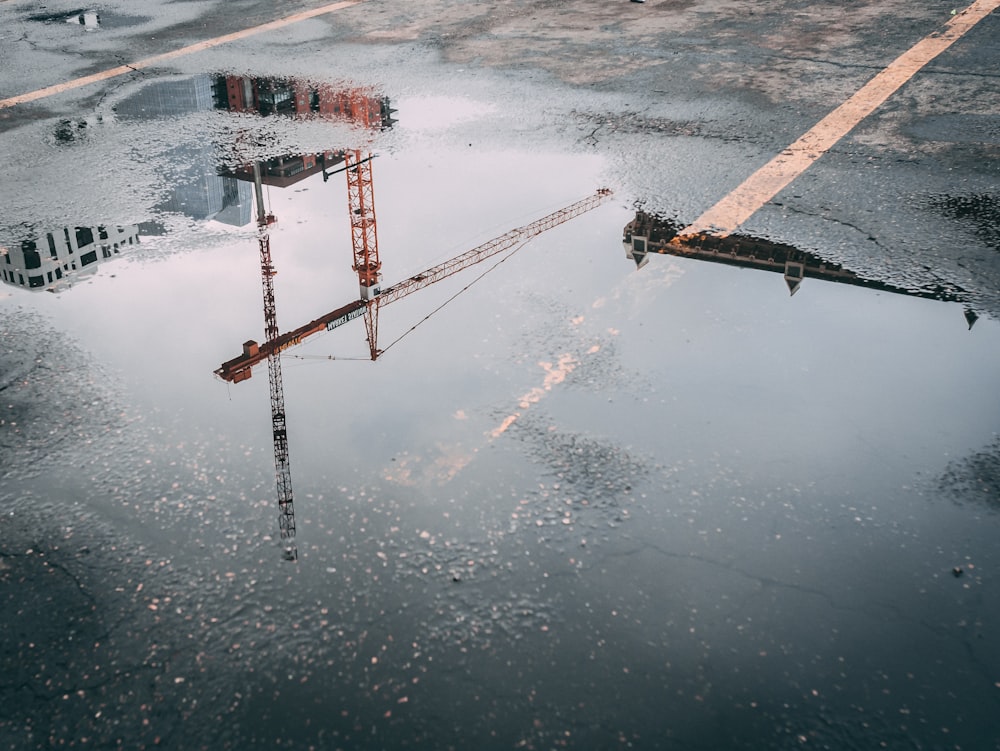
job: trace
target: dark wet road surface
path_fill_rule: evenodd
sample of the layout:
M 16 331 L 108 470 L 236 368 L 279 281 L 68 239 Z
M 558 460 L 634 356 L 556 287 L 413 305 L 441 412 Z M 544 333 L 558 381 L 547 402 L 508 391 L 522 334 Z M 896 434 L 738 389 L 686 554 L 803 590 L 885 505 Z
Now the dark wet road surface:
M 645 96 L 637 78 L 590 88 L 435 58 L 432 44 L 333 44 L 360 20 L 346 15 L 343 28 L 307 21 L 278 38 L 196 54 L 158 70 L 6 113 L 0 139 L 11 159 L 4 179 L 0 303 L 0 593 L 5 630 L 0 643 L 0 747 L 339 748 L 995 748 L 1000 682 L 996 536 L 1000 515 L 1000 356 L 993 108 L 945 117 L 904 96 L 850 136 L 730 238 L 669 246 L 673 234 L 811 124 L 805 110 L 766 130 L 767 107 L 747 95 Z M 281 560 L 267 363 L 247 382 L 228 384 L 212 374 L 250 339 L 265 340 L 252 163 L 263 163 L 277 322 L 284 332 L 358 298 L 347 191 L 340 161 L 346 148 L 371 150 L 383 278 L 388 286 L 609 185 L 615 198 L 505 254 L 408 296 L 379 313 L 380 359 L 371 363 L 362 320 L 313 336 L 281 357 L 299 561 Z M 26 65 L 71 31 L 97 56 L 111 34 L 198 27 L 197 20 L 106 8 L 98 28 L 4 4 L 6 51 Z M 939 65 L 959 72 L 996 34 L 992 16 Z M 380 113 L 374 129 L 340 105 L 361 93 Z M 995 77 L 950 73 L 954 87 L 995 87 Z M 3 97 L 30 89 L 5 75 Z M 884 137 L 890 123 L 914 143 Z M 38 70 L 20 80 L 50 86 Z

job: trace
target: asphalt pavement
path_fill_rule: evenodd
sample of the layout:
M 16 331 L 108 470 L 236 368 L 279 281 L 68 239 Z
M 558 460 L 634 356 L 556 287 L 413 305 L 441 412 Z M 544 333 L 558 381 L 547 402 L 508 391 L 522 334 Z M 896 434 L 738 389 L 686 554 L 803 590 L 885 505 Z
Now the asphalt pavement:
M 998 749 L 997 553 L 1000 293 L 1000 2 L 895 1 L 711 0 L 454 2 L 104 2 L 97 6 L 0 0 L 0 520 L 0 748 L 337 748 Z M 322 329 L 237 384 L 216 378 L 220 365 L 261 342 L 275 316 L 282 332 L 360 304 L 351 230 L 363 212 L 344 184 L 346 150 L 371 152 L 385 284 L 423 281 L 422 272 L 606 187 L 609 199 L 465 276 L 450 277 L 382 312 L 378 329 Z M 275 480 L 294 479 L 299 561 L 281 558 Z

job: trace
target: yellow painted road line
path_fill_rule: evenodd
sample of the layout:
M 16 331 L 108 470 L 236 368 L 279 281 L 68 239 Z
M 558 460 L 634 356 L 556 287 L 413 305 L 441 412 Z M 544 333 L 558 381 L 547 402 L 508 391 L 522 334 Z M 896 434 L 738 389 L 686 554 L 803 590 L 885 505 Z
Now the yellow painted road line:
M 180 57 L 277 29 L 302 21 L 356 5 L 364 0 L 341 0 L 341 1 L 291 15 L 257 26 L 197 43 L 172 51 L 69 81 L 5 99 L 0 100 L 0 109 L 44 98 L 156 65 Z
M 542 362 L 538 363 L 546 373 L 542 385 L 532 389 L 519 399 L 519 411 L 515 411 L 504 418 L 500 425 L 489 433 L 490 439 L 496 439 L 510 428 L 517 419 L 521 417 L 523 411 L 528 409 L 531 405 L 539 402 L 554 386 L 563 382 L 566 378 L 576 367 L 580 361 L 568 352 L 560 355 L 556 364 Z M 587 353 L 592 355 L 601 348 L 597 345 L 593 345 Z
M 947 49 L 980 21 L 1000 6 L 1000 0 L 976 0 L 968 8 L 952 17 L 941 32 L 933 32 L 900 56 L 853 95 L 780 154 L 758 170 L 724 198 L 679 233 L 676 239 L 679 243 L 685 238 L 707 232 L 723 237 L 731 233 L 803 172 L 934 58 Z

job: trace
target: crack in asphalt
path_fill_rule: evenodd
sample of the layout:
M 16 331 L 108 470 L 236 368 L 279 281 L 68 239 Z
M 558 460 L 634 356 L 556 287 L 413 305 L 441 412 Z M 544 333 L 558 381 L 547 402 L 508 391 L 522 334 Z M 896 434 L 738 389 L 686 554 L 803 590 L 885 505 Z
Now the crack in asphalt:
M 706 565 L 727 570 L 751 581 L 759 585 L 761 591 L 749 593 L 739 606 L 734 608 L 729 614 L 735 613 L 754 597 L 767 588 L 786 589 L 801 594 L 818 597 L 827 603 L 831 609 L 849 613 L 857 613 L 872 617 L 871 609 L 848 606 L 841 603 L 828 593 L 814 588 L 776 579 L 772 577 L 755 575 L 738 567 L 734 562 L 723 561 L 693 553 L 679 553 L 665 549 L 653 543 L 646 542 L 631 550 L 607 553 L 604 558 L 628 557 L 648 551 L 653 551 L 667 558 L 689 561 L 693 560 Z M 887 610 L 900 622 L 925 625 L 919 621 L 914 621 L 905 617 L 896 606 L 878 602 L 877 607 Z M 938 636 L 943 635 L 933 631 Z
M 798 208 L 791 204 L 775 201 L 770 201 L 769 205 L 782 208 L 797 214 L 816 218 L 846 227 L 866 236 L 867 241 L 873 243 L 876 247 L 885 252 L 890 251 L 887 247 L 883 245 L 871 234 L 855 224 L 816 212 Z
M 940 639 L 950 640 L 957 644 L 966 655 L 971 669 L 983 679 L 985 686 L 993 685 L 995 678 L 990 672 L 989 667 L 976 652 L 974 639 L 970 636 L 959 635 L 953 629 L 943 625 L 935 625 L 921 618 L 913 619 L 906 616 L 898 606 L 882 602 L 866 608 L 854 607 L 842 604 L 829 594 L 820 590 L 765 576 L 755 575 L 731 563 L 691 553 L 684 554 L 664 549 L 652 543 L 642 543 L 632 550 L 608 553 L 603 558 L 628 557 L 651 550 L 665 557 L 682 560 L 694 560 L 706 565 L 724 569 L 750 580 L 760 587 L 757 591 L 749 592 L 722 615 L 729 617 L 742 610 L 751 601 L 768 588 L 783 589 L 820 598 L 833 610 L 873 617 L 873 611 L 876 607 L 890 613 L 897 622 L 921 628 Z M 982 623 L 977 638 L 982 639 Z
M 118 669 L 108 675 L 106 679 L 92 683 L 83 683 L 60 687 L 54 691 L 41 691 L 27 679 L 17 684 L 0 685 L 0 692 L 15 693 L 19 691 L 28 691 L 37 700 L 47 702 L 61 699 L 68 694 L 93 691 L 112 686 L 117 682 L 123 679 L 127 680 L 148 671 L 164 672 L 153 665 L 140 663 L 123 669 Z

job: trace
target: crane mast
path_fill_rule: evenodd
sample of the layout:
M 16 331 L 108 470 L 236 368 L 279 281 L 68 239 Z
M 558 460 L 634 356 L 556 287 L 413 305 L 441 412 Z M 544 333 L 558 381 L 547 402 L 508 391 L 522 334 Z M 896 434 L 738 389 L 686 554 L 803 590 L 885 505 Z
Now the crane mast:
M 280 356 L 280 350 L 272 347 L 267 354 L 272 422 L 272 427 L 280 536 L 284 546 L 284 556 L 291 561 L 297 559 L 297 551 L 294 541 L 296 531 L 287 432 L 286 418 Z M 274 216 L 265 213 L 259 163 L 254 162 L 254 181 L 257 204 L 257 219 L 265 329 L 265 343 L 272 342 L 278 338 L 280 333 L 277 325 L 273 278 L 275 272 L 271 257 L 269 226 L 275 222 Z
M 381 264 L 379 259 L 373 189 L 372 160 L 370 153 L 365 158 L 360 150 L 346 151 L 344 155 L 348 192 L 348 206 L 351 222 L 353 257 L 353 268 L 358 274 L 361 299 L 370 300 L 379 294 L 380 272 Z
M 351 223 L 353 258 L 353 268 L 358 274 L 360 299 L 367 303 L 364 312 L 366 331 L 372 359 L 377 358 L 378 297 L 380 293 L 381 267 L 378 250 L 377 229 L 373 188 L 372 155 L 363 156 L 359 149 L 344 153 L 348 193 L 348 207 Z

